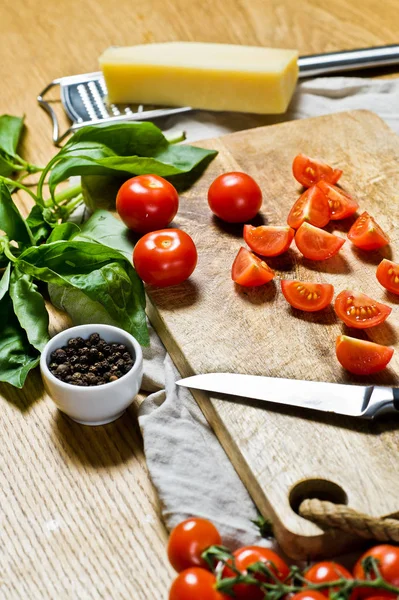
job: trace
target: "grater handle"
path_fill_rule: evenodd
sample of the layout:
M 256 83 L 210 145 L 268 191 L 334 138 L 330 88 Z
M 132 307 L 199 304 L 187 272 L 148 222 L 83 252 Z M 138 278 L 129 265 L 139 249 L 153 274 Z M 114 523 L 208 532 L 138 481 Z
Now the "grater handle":
M 304 56 L 298 58 L 299 74 L 300 78 L 331 74 L 348 71 L 359 70 L 364 68 L 381 67 L 399 64 L 399 44 L 392 45 L 360 49 L 342 51 L 324 54 Z
M 52 122 L 52 139 L 54 144 L 58 146 L 63 139 L 70 133 L 70 128 L 61 135 L 57 116 L 54 110 L 50 104 L 45 99 L 46 94 L 54 87 L 61 85 L 62 78 L 54 80 L 43 89 L 37 97 L 38 104 L 49 114 Z

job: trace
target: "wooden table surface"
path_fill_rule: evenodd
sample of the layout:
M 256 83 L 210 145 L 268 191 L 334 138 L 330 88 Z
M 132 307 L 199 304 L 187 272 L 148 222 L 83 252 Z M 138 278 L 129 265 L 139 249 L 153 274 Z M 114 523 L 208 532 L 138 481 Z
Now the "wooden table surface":
M 39 373 L 31 374 L 22 392 L 1 384 L 0 445 L 1 566 L 0 597 L 6 599 L 125 599 L 148 600 L 155 598 L 165 599 L 173 574 L 166 561 L 165 546 L 167 534 L 161 520 L 157 498 L 148 475 L 136 415 L 137 403 L 116 423 L 101 428 L 88 428 L 77 425 L 59 413 L 43 391 Z M 23 140 L 22 154 L 36 164 L 44 164 L 53 154 L 48 116 L 37 106 L 36 96 L 45 85 L 57 77 L 98 70 L 97 58 L 107 46 L 179 40 L 236 43 L 298 48 L 301 55 L 351 48 L 397 43 L 397 0 L 337 0 L 327 3 L 323 0 L 206 0 L 197 3 L 184 0 L 61 0 L 52 3 L 41 0 L 3 0 L 0 6 L 1 35 L 0 40 L 0 113 L 25 114 L 27 130 Z M 52 320 L 53 331 L 61 326 L 62 316 Z M 28 206 L 27 198 L 21 195 L 21 202 Z

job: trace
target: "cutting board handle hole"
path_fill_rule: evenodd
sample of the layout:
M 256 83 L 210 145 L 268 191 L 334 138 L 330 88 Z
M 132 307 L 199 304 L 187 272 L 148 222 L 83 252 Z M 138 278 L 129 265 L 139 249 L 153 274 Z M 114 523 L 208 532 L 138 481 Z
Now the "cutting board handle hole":
M 346 493 L 339 485 L 331 481 L 324 479 L 306 479 L 295 484 L 290 490 L 289 497 L 290 506 L 296 514 L 299 514 L 299 508 L 302 502 L 307 499 L 312 499 L 316 498 L 320 500 L 327 501 L 337 504 L 348 504 L 348 499 Z

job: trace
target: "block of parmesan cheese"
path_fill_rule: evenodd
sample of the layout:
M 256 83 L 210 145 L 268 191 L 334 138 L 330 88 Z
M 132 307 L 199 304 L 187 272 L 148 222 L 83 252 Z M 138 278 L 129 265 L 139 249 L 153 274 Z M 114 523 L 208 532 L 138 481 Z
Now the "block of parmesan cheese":
M 294 91 L 298 74 L 297 51 L 293 50 L 234 45 L 190 42 L 173 42 L 121 47 L 110 47 L 100 56 L 100 65 L 106 82 L 109 103 L 133 103 L 169 106 L 189 106 L 193 108 L 220 111 L 231 111 L 272 114 L 285 112 Z

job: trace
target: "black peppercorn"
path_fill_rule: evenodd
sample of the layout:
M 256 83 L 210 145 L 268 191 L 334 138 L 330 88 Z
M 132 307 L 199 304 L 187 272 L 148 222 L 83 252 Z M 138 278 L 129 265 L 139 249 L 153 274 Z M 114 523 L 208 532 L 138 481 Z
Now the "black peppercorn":
M 63 375 L 68 375 L 70 372 L 70 366 L 67 364 L 63 363 L 63 364 L 58 365 L 56 369 L 55 370 L 55 374 L 59 377 Z
M 100 336 L 98 333 L 94 333 L 89 336 L 89 340 L 92 345 L 97 345 L 100 340 Z
M 101 385 L 117 380 L 131 369 L 134 361 L 132 356 L 124 344 L 112 343 L 105 342 L 98 333 L 93 333 L 87 341 L 80 337 L 69 339 L 67 345 L 52 351 L 49 369 L 57 378 L 70 384 L 84 387 Z
M 60 348 L 51 353 L 51 360 L 59 364 L 63 363 L 67 359 L 67 355 L 65 351 L 61 348 Z

